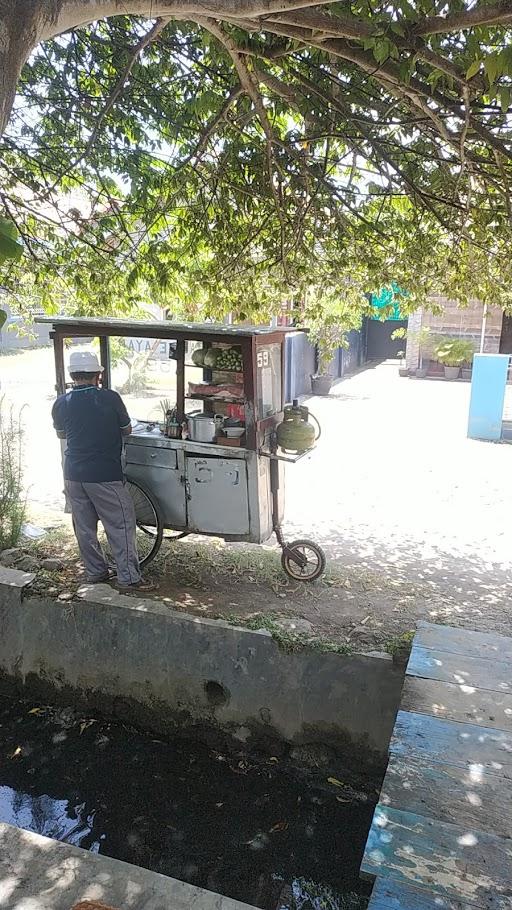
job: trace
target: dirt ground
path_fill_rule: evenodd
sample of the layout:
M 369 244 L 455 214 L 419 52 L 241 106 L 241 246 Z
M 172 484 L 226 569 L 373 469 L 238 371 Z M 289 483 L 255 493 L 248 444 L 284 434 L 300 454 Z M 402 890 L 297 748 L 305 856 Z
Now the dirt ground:
M 153 571 L 160 583 L 159 595 L 173 609 L 265 626 L 291 637 L 316 636 L 338 647 L 362 649 L 389 647 L 420 619 L 510 633 L 512 608 L 512 561 L 509 529 L 512 503 L 510 446 L 476 442 L 465 438 L 470 384 L 399 379 L 396 364 L 386 363 L 366 370 L 338 384 L 327 398 L 308 401 L 324 430 L 315 454 L 287 470 L 287 538 L 311 537 L 323 546 L 328 556 L 328 571 L 321 581 L 309 587 L 288 582 L 280 569 L 279 554 L 272 545 L 256 548 L 193 537 L 164 547 Z M 69 534 L 69 523 L 61 511 L 59 452 L 49 421 L 53 381 L 51 351 L 41 350 L 0 358 L 1 387 L 18 406 L 27 402 L 27 465 L 31 521 L 45 527 L 59 527 Z M 68 550 L 70 562 L 64 574 L 41 576 L 39 585 L 72 592 L 79 582 L 76 560 Z M 43 553 L 62 552 L 62 530 L 43 539 L 37 549 Z

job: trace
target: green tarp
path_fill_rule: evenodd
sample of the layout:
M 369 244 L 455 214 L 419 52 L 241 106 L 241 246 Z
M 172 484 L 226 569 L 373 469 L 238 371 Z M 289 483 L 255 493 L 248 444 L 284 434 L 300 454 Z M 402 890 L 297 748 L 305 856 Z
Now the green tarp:
M 375 312 L 370 318 L 377 320 L 387 319 L 388 320 L 399 321 L 407 318 L 400 310 L 400 296 L 406 296 L 406 292 L 402 291 L 393 281 L 392 286 L 381 289 L 377 295 L 374 294 L 370 295 L 370 303 Z M 381 312 L 388 309 L 386 313 Z

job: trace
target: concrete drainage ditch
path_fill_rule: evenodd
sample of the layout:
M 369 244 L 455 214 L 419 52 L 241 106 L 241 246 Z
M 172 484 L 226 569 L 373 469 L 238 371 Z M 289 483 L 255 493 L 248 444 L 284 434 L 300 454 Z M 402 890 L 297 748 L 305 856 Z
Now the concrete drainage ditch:
M 163 910 L 179 903 L 234 909 L 236 901 L 209 892 L 220 890 L 262 908 L 317 906 L 320 898 L 335 910 L 363 905 L 346 903 L 345 884 L 353 891 L 352 873 L 329 880 L 328 866 L 358 867 L 378 781 L 384 766 L 404 676 L 388 655 L 281 651 L 270 634 L 174 612 L 156 601 L 123 596 L 106 586 L 82 587 L 78 599 L 67 603 L 30 595 L 30 575 L 5 568 L 0 571 L 0 689 L 7 714 L 2 723 L 3 757 L 12 760 L 0 780 L 0 796 L 9 792 L 9 807 L 21 795 L 48 799 L 87 820 L 93 834 L 72 840 L 67 820 L 61 844 L 4 823 L 38 830 L 33 814 L 1 814 L 0 897 L 7 878 L 15 884 L 3 907 L 17 909 L 18 891 L 32 895 L 38 909 L 67 910 L 80 900 L 101 900 L 119 910 Z M 113 781 L 117 766 L 126 792 L 136 792 L 145 809 L 129 806 L 126 817 L 144 821 L 123 824 L 122 847 L 108 849 L 118 836 L 109 820 L 120 797 L 98 787 L 102 767 Z M 21 869 L 16 853 L 34 856 L 33 869 L 55 876 L 62 863 L 79 871 L 75 891 L 58 888 L 46 898 L 37 875 Z M 127 849 L 129 838 L 153 844 L 153 855 Z M 169 798 L 151 815 L 152 788 Z M 206 834 L 209 853 L 188 861 Z M 121 767 L 126 756 L 139 756 L 137 772 Z M 233 828 L 245 831 L 239 843 L 222 813 L 233 815 Z M 112 855 L 157 871 L 122 866 Z M 195 817 L 186 847 L 175 847 Z M 161 756 L 154 768 L 154 785 L 147 781 L 154 753 Z M 132 897 L 124 885 L 128 877 L 135 882 Z M 82 771 L 88 761 L 95 770 L 88 778 Z M 258 831 L 245 830 L 246 819 L 252 819 Z M 171 750 L 174 763 L 162 777 Z M 218 799 L 209 797 L 214 779 Z M 93 854 L 73 847 L 82 842 Z M 215 823 L 214 807 L 225 821 Z M 184 783 L 174 791 L 176 774 Z M 48 776 L 48 755 L 55 771 Z M 96 757 L 104 747 L 103 765 Z M 16 718 L 14 705 L 24 705 Z M 245 874 L 251 886 L 241 886 Z

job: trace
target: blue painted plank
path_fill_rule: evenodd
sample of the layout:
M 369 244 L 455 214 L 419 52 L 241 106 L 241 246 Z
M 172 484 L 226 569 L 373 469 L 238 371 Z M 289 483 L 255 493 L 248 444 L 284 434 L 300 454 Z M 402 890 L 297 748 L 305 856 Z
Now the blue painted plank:
M 405 758 L 391 755 L 382 787 L 379 801 L 381 806 L 389 807 L 464 827 L 476 828 L 489 834 L 512 837 L 512 788 L 504 782 L 502 777 L 481 767 L 477 770 L 448 764 L 419 761 L 409 755 Z
M 419 646 L 440 651 L 445 651 L 470 657 L 483 658 L 503 661 L 512 660 L 512 638 L 498 633 L 487 633 L 441 625 L 420 621 L 414 640 L 414 646 Z
M 478 766 L 491 771 L 501 778 L 512 779 L 512 734 L 507 732 L 471 724 L 455 722 L 410 712 L 399 711 L 397 717 L 389 749 L 390 753 L 406 758 L 414 758 L 427 763 L 445 763 L 461 767 L 472 768 L 475 774 L 479 773 Z
M 368 910 L 471 910 L 471 905 L 457 900 L 452 900 L 438 895 L 434 895 L 431 890 L 427 891 L 411 888 L 384 878 L 378 878 L 375 883 L 369 904 Z
M 429 649 L 413 643 L 412 649 L 407 668 L 407 675 L 416 676 L 429 679 L 434 679 L 466 686 L 502 692 L 512 692 L 512 661 L 501 661 L 477 658 Z
M 386 877 L 398 883 L 414 888 L 422 888 L 447 899 L 468 903 L 483 910 L 512 910 L 512 840 L 422 817 L 414 814 L 378 806 L 375 812 L 361 867 L 362 871 L 371 875 Z
M 401 705 L 402 710 L 434 716 L 454 721 L 476 724 L 512 732 L 512 694 L 497 692 L 412 676 L 406 676 L 402 692 Z

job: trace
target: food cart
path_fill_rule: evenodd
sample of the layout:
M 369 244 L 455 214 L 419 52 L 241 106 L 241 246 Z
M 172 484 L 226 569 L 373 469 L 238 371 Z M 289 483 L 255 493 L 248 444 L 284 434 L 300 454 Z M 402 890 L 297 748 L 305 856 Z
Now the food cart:
M 168 321 L 140 321 L 105 318 L 39 317 L 38 322 L 51 323 L 58 395 L 66 392 L 65 346 L 82 342 L 99 346 L 104 387 L 112 387 L 111 341 L 126 343 L 128 339 L 147 339 L 172 369 L 172 397 L 166 412 L 152 419 L 134 411 L 143 409 L 144 400 L 135 405 L 125 398 L 132 421 L 132 434 L 125 439 L 125 475 L 136 509 L 139 554 L 143 565 L 156 556 L 164 538 L 175 539 L 191 534 L 213 535 L 229 541 L 264 543 L 275 533 L 282 550 L 282 564 L 286 573 L 295 580 L 314 581 L 325 570 L 325 557 L 321 548 L 308 539 L 286 543 L 281 528 L 284 510 L 284 465 L 306 455 L 311 448 L 290 455 L 277 446 L 277 431 L 284 414 L 284 338 L 291 329 L 205 324 L 178 324 Z

